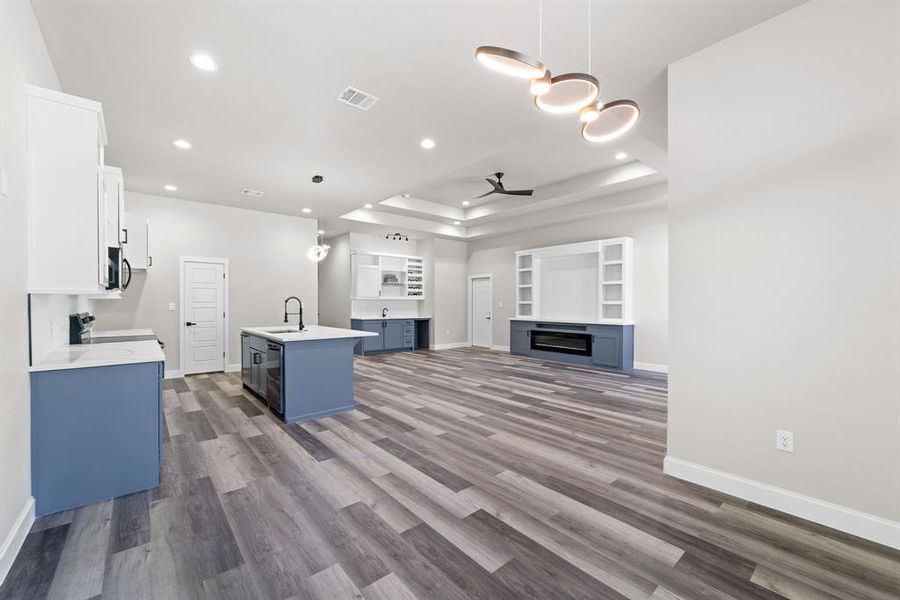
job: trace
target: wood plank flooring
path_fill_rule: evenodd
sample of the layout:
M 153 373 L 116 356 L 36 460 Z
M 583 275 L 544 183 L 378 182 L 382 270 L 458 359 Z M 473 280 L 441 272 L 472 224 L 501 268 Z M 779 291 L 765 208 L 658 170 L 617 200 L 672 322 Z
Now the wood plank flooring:
M 660 600 L 746 598 L 898 599 L 900 559 L 897 552 L 667 477 L 662 472 L 666 431 L 666 380 L 663 375 L 602 372 L 485 351 L 466 349 L 382 355 L 355 359 L 357 408 L 354 412 L 287 427 L 276 420 L 241 386 L 237 374 L 211 374 L 166 381 L 164 464 L 160 488 L 38 519 L 0 592 L 0 599 L 363 599 L 367 600 L 628 598 Z

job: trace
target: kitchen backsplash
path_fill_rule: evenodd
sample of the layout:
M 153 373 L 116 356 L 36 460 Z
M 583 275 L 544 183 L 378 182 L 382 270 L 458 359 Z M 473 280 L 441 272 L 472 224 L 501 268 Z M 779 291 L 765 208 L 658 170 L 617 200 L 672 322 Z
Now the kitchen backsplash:
M 61 346 L 68 345 L 69 335 L 68 315 L 77 312 L 92 312 L 92 301 L 85 296 L 42 294 L 30 294 L 31 354 L 33 360 L 37 360 Z

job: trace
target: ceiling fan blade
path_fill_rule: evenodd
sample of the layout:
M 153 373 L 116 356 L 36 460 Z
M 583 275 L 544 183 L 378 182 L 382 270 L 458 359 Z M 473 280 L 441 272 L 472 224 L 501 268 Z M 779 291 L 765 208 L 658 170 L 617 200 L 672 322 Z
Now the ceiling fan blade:
M 507 195 L 530 196 L 532 195 L 534 190 L 506 190 L 499 192 Z
M 502 183 L 488 178 L 485 178 L 485 182 L 486 181 L 491 184 L 494 189 L 494 191 L 499 191 L 504 189 Z
M 476 197 L 475 199 L 480 199 L 493 194 L 496 193 L 503 193 L 501 192 L 497 192 L 496 190 L 492 190 L 490 191 L 485 193 L 481 195 Z

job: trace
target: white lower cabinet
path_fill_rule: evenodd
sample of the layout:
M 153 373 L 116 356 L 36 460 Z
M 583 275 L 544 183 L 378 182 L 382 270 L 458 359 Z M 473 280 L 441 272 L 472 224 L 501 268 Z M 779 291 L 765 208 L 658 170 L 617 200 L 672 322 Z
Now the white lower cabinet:
M 107 282 L 107 209 L 103 183 L 103 163 L 106 138 L 100 103 L 33 86 L 27 86 L 27 111 L 26 142 L 31 171 L 28 210 L 28 287 L 30 293 L 79 294 L 94 294 L 105 289 Z
M 132 270 L 146 270 L 152 266 L 153 262 L 150 246 L 150 221 L 137 214 L 125 212 L 123 238 L 124 257 L 129 261 Z

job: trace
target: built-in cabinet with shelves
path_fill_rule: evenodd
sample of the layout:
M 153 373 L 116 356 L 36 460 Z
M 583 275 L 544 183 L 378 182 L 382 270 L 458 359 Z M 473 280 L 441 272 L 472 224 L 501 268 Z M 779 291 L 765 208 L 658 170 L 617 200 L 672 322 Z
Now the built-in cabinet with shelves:
M 619 324 L 633 323 L 632 304 L 632 238 L 615 238 L 518 251 L 515 255 L 516 275 L 516 317 Z
M 104 147 L 107 143 L 101 103 L 33 86 L 26 86 L 26 143 L 29 165 L 31 170 L 28 209 L 28 287 L 30 293 L 71 294 L 95 294 L 105 290 L 108 281 L 107 256 L 107 200 L 104 188 Z
M 388 300 L 425 300 L 424 261 L 421 257 L 387 254 L 363 253 L 352 253 L 351 258 L 351 299 L 356 300 L 383 299 Z

